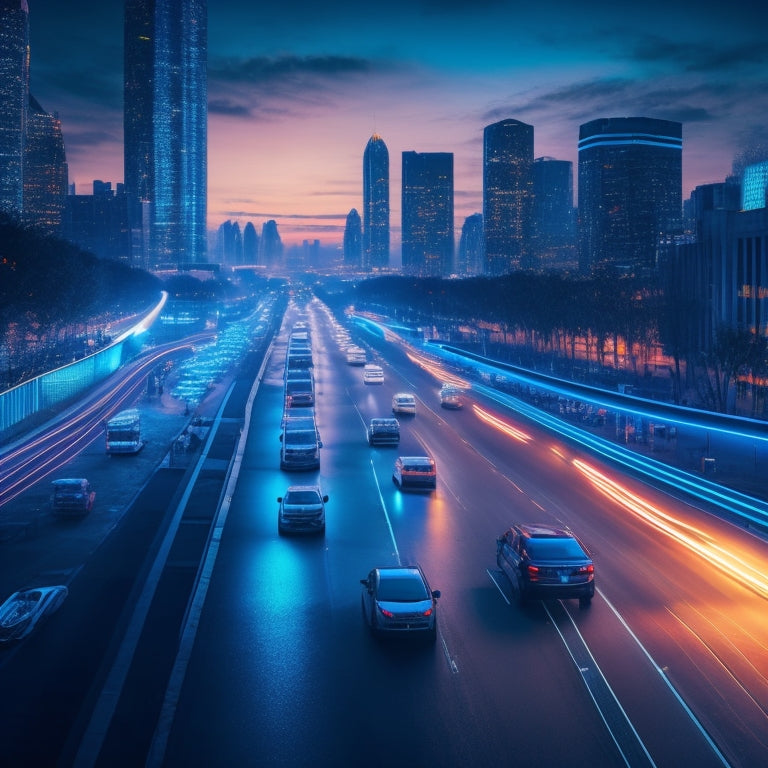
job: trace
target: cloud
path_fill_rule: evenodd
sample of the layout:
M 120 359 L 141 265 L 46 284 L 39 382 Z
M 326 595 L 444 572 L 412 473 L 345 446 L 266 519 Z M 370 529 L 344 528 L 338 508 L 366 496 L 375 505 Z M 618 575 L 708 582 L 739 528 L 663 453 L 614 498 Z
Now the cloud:
M 209 83 L 234 84 L 242 83 L 273 88 L 277 85 L 305 82 L 309 79 L 316 80 L 331 80 L 369 73 L 374 67 L 370 59 L 332 55 L 318 56 L 305 56 L 285 55 L 278 57 L 255 57 L 244 59 L 219 59 L 209 64 L 208 71 Z
M 720 75 L 736 72 L 743 76 L 744 69 L 765 64 L 768 60 L 768 51 L 763 40 L 754 40 L 737 44 L 724 45 L 717 41 L 709 42 L 701 41 L 693 43 L 649 35 L 639 39 L 634 46 L 630 46 L 628 56 L 631 60 L 642 63 L 671 64 L 682 66 L 683 70 L 689 72 L 712 73 L 716 72 Z

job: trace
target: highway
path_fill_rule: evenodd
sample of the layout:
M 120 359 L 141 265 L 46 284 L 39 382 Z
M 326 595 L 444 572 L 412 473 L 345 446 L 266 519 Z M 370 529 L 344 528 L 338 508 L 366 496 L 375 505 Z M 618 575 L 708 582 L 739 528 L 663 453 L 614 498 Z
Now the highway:
M 414 359 L 413 351 L 391 340 L 369 341 L 369 359 L 384 367 L 384 385 L 364 385 L 361 368 L 347 365 L 327 312 L 315 302 L 309 312 L 315 363 L 317 421 L 323 442 L 320 471 L 295 474 L 279 470 L 279 434 L 283 403 L 283 365 L 291 314 L 273 347 L 254 395 L 231 492 L 197 499 L 221 529 L 207 539 L 202 570 L 186 556 L 173 559 L 170 586 L 158 588 L 146 624 L 136 629 L 131 622 L 143 585 L 121 579 L 122 601 L 88 627 L 96 658 L 82 663 L 88 679 L 76 679 L 79 670 L 64 670 L 54 700 L 76 683 L 81 690 L 57 735 L 58 764 L 204 766 L 485 766 L 491 764 L 547 766 L 751 766 L 768 764 L 768 653 L 765 638 L 768 560 L 765 540 L 626 476 L 480 395 L 467 396 L 463 410 L 441 410 L 438 396 L 441 380 Z M 596 565 L 597 596 L 586 610 L 575 601 L 517 605 L 495 563 L 496 538 L 513 522 L 556 522 L 571 527 L 592 551 Z M 360 615 L 360 581 L 374 565 L 420 562 L 435 589 L 440 589 L 438 638 L 435 646 L 372 639 Z M 55 643 L 77 646 L 78 627 L 65 622 L 79 599 L 81 613 L 94 603 L 71 589 L 72 597 L 29 644 L 0 661 L 0 683 L 6 691 L 37 674 L 55 674 Z M 279 537 L 276 500 L 289 484 L 319 482 L 329 498 L 324 538 Z M 130 568 L 146 577 L 159 546 L 145 547 L 169 517 L 159 507 L 151 520 L 126 516 L 147 531 L 99 549 L 82 569 L 104 581 L 133 548 L 143 553 Z M 390 415 L 390 399 L 396 391 L 414 392 L 418 401 L 416 417 L 401 417 L 401 447 L 368 447 L 364 432 L 371 417 Z M 430 493 L 401 492 L 390 480 L 396 455 L 430 453 L 438 465 L 437 491 Z M 135 662 L 120 689 L 110 689 L 122 637 L 140 633 Z M 62 701 L 39 704 L 34 694 L 45 689 L 32 679 L 18 716 L 52 721 Z M 6 702 L 3 741 L 13 741 Z M 49 661 L 36 673 L 33 652 Z M 179 603 L 190 587 L 199 598 Z M 17 743 L 10 754 L 22 757 L 26 749 Z
M 336 765 L 487 765 L 499 760 L 532 765 L 756 765 L 766 761 L 765 596 L 680 543 L 593 486 L 574 460 L 579 458 L 660 511 L 689 534 L 713 540 L 759 572 L 766 573 L 766 543 L 647 488 L 625 480 L 501 411 L 494 415 L 529 436 L 521 441 L 479 419 L 471 402 L 460 412 L 439 409 L 439 383 L 392 344 L 382 346 L 377 359 L 385 368 L 385 385 L 363 385 L 360 369 L 346 365 L 322 313 L 313 316 L 318 425 L 324 442 L 320 472 L 297 477 L 279 470 L 277 437 L 282 404 L 282 349 L 278 344 L 255 403 L 248 442 L 217 563 L 170 729 L 157 735 L 167 764 Z M 596 553 L 598 594 L 590 610 L 580 610 L 577 603 L 518 607 L 495 566 L 495 539 L 513 520 L 559 522 L 571 526 Z M 435 648 L 391 647 L 368 636 L 360 615 L 360 579 L 375 565 L 420 561 L 435 588 L 441 588 L 439 638 Z M 330 497 L 326 536 L 320 541 L 285 539 L 276 535 L 276 499 L 289 483 L 318 480 Z M 419 397 L 418 413 L 410 422 L 403 416 L 401 448 L 368 448 L 364 429 L 370 417 L 388 415 L 391 395 L 402 389 Z M 405 494 L 393 487 L 391 471 L 395 455 L 427 451 L 438 461 L 438 490 L 433 494 Z

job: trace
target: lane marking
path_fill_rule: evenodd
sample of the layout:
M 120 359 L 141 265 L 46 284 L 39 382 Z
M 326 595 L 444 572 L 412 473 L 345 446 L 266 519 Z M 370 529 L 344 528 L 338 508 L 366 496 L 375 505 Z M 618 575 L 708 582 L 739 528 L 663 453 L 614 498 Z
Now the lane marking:
M 655 661 L 649 652 L 638 638 L 618 611 L 601 590 L 596 589 L 597 592 L 641 650 L 683 709 L 715 754 L 723 766 L 727 768 L 729 764 L 725 757 L 696 716 L 672 684 L 664 671 Z

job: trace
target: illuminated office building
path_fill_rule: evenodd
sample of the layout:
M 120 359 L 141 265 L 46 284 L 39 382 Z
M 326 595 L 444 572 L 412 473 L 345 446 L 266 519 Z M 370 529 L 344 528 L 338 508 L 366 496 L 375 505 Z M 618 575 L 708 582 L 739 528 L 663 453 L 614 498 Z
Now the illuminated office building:
M 0 0 L 0 213 L 4 213 L 17 221 L 21 221 L 23 209 L 23 170 L 26 122 L 29 99 L 29 14 L 26 0 Z
M 768 160 L 747 166 L 744 170 L 742 181 L 742 199 L 741 206 L 743 210 L 751 210 L 760 209 L 768 207 Z
M 362 226 L 360 217 L 358 211 L 353 207 L 347 216 L 346 221 L 343 240 L 343 258 L 344 266 L 359 269 L 362 263 Z
M 681 232 L 682 224 L 682 126 L 679 122 L 641 117 L 596 119 L 580 126 L 578 157 L 579 267 L 585 274 L 606 268 L 620 274 L 646 275 L 655 271 L 660 247 Z
M 409 151 L 402 153 L 402 268 L 404 273 L 424 277 L 447 277 L 453 271 L 454 229 L 454 200 L 453 153 L 420 153 Z
M 68 172 L 61 123 L 57 115 L 48 114 L 30 94 L 27 118 L 24 159 L 23 200 L 23 220 L 25 224 L 51 235 L 62 236 L 68 184 Z
M 485 127 L 483 149 L 483 215 L 485 250 L 485 272 L 490 275 L 501 275 L 520 269 L 531 268 L 531 248 L 533 205 L 533 180 L 534 130 L 532 126 L 513 119 L 506 119 Z
M 124 35 L 124 167 L 126 192 L 131 202 L 131 219 L 137 245 L 142 251 L 139 261 L 152 268 L 176 268 L 184 264 L 205 262 L 207 241 L 206 223 L 207 145 L 207 0 L 126 0 Z
M 364 151 L 363 164 L 363 268 L 368 271 L 389 267 L 390 246 L 389 158 L 388 150 L 383 140 L 378 134 L 374 134 L 369 140 Z

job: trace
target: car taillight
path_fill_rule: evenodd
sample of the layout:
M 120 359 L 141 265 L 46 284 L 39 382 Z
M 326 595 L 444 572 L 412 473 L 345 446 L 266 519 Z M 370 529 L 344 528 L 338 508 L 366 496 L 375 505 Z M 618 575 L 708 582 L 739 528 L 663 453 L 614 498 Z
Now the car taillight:
M 431 607 L 422 613 L 426 617 L 431 615 L 433 611 L 433 608 Z
M 578 567 L 577 573 L 582 574 L 594 574 L 594 564 L 590 564 L 585 566 Z
M 527 568 L 527 572 L 530 580 L 537 580 L 539 576 L 540 569 L 536 566 L 528 564 Z
M 389 618 L 389 619 L 394 618 L 394 614 L 392 612 L 382 608 L 378 608 L 384 617 Z

